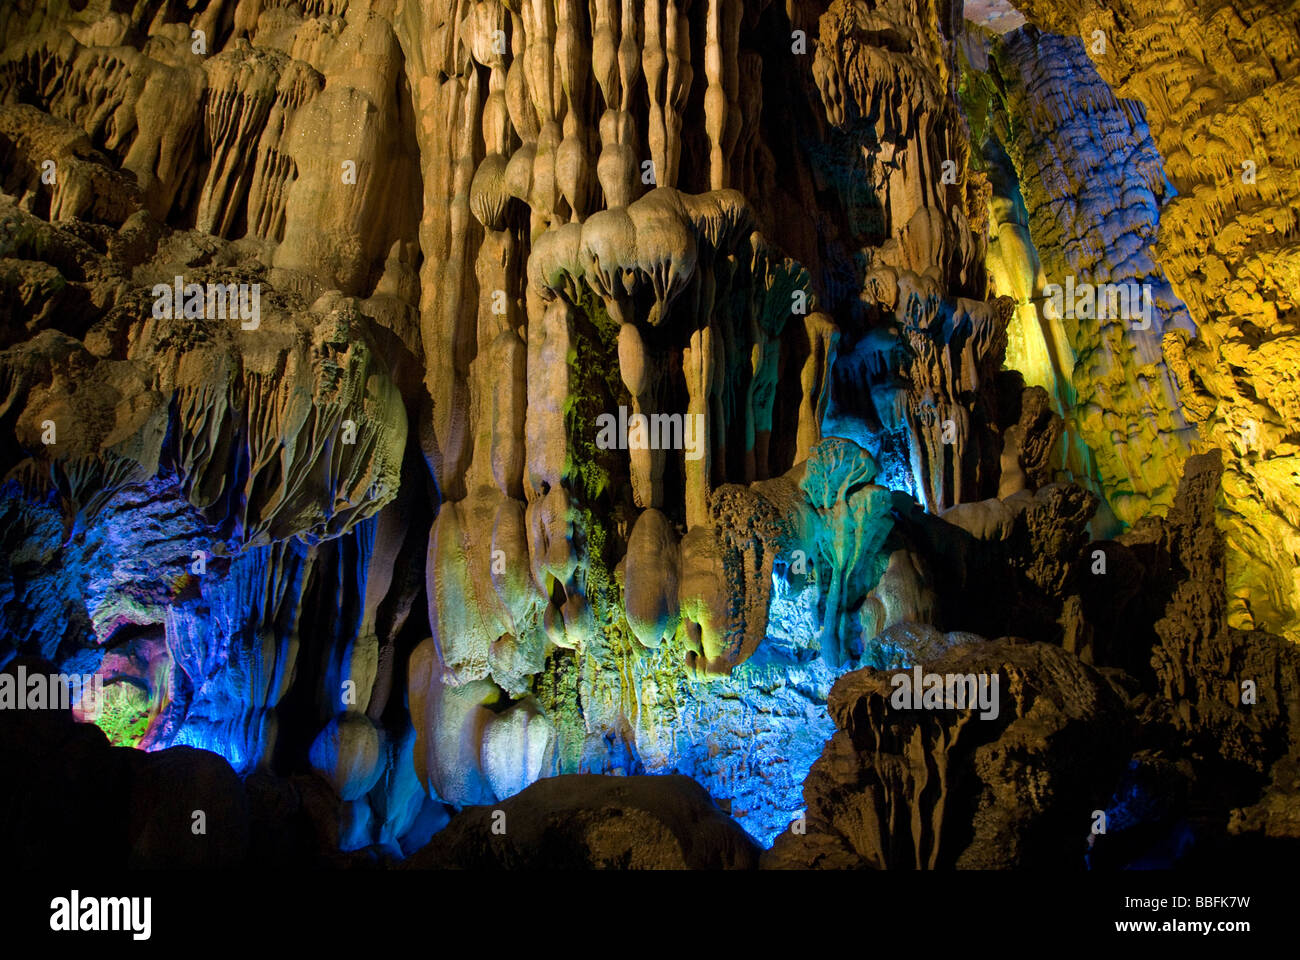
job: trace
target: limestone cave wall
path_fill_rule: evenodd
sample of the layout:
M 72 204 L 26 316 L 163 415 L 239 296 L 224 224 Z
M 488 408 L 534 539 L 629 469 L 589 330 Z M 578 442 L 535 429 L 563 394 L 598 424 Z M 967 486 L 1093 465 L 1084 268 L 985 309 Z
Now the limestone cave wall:
M 1134 831 L 1112 846 L 1117 865 L 1207 803 L 1217 816 L 1204 835 L 1286 834 L 1294 749 L 1299 546 L 1293 377 L 1297 186 L 1296 21 L 1274 7 L 1024 2 L 1031 25 L 1003 34 L 965 19 L 960 1 L 918 0 L 15 0 L 0 13 L 0 663 L 98 676 L 110 707 L 91 716 L 145 784 L 155 763 L 206 765 L 211 750 L 239 776 L 212 773 L 246 839 L 216 859 L 377 858 L 482 866 L 485 805 L 519 812 L 624 803 L 664 846 L 628 854 L 639 865 L 752 865 L 799 866 L 1012 866 L 1069 861 L 1087 831 L 1059 805 L 1080 792 Z M 919 722 L 886 705 L 887 673 L 923 662 L 1001 675 L 1016 704 L 992 727 L 958 714 Z M 1047 290 L 1067 280 L 1153 293 L 1148 317 L 1062 315 Z M 1163 776 L 1181 799 L 1134 812 L 1120 802 Z M 1243 715 L 1231 705 L 1243 669 L 1272 706 Z M 73 743 L 62 727 L 0 757 L 38 765 L 32 743 Z M 1211 737 L 1228 736 L 1250 758 L 1205 759 Z M 687 849 L 684 808 L 714 845 Z M 133 856 L 166 859 L 166 842 L 146 836 Z M 663 777 L 615 788 L 583 774 Z M 516 837 L 513 866 L 537 855 Z

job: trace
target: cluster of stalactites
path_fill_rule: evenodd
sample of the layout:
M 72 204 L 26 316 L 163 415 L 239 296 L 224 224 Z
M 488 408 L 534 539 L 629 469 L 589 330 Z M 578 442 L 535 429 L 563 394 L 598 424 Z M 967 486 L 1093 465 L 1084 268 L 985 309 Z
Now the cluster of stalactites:
M 445 20 L 442 87 L 424 93 L 453 124 L 420 131 L 433 155 L 446 157 L 449 175 L 426 182 L 425 339 L 434 413 L 430 458 L 446 498 L 430 542 L 431 612 L 446 668 L 464 677 L 489 674 L 487 649 L 535 617 L 552 643 L 573 648 L 592 634 L 575 528 L 574 466 L 567 414 L 576 390 L 572 365 L 595 348 L 581 314 L 592 301 L 617 325 L 617 360 L 633 418 L 673 417 L 698 436 L 699 456 L 650 446 L 626 452 L 634 506 L 668 512 L 692 527 L 707 520 L 710 491 L 723 480 L 753 481 L 768 476 L 775 458 L 768 454 L 785 324 L 790 316 L 805 327 L 801 353 L 787 374 L 801 399 L 795 457 L 805 456 L 815 441 L 835 332 L 828 318 L 816 313 L 808 273 L 757 235 L 751 206 L 731 185 L 755 126 L 761 91 L 748 56 L 737 58 L 744 4 L 725 0 L 705 4 L 702 21 L 674 0 L 642 7 L 603 0 L 587 8 L 559 0 L 516 4 L 479 3 Z M 682 123 L 693 86 L 703 87 L 708 193 L 682 193 Z M 684 503 L 669 503 L 664 473 L 675 460 L 684 474 Z M 463 562 L 489 570 L 493 549 L 506 559 L 475 585 L 452 569 Z M 733 436 L 745 445 L 741 476 L 727 477 L 725 447 Z M 691 65 L 691 25 L 703 22 L 704 63 Z M 637 133 L 643 92 L 649 109 L 644 144 Z M 488 523 L 494 532 L 490 545 L 478 534 Z
M 410 243 L 415 237 L 410 213 L 419 176 L 401 138 L 408 120 L 400 93 L 401 55 L 393 28 L 381 17 L 357 14 L 323 29 L 317 13 L 271 7 L 250 18 L 244 4 L 233 28 L 220 17 L 221 4 L 193 14 L 190 23 L 156 21 L 138 27 L 148 34 L 140 49 L 131 45 L 131 22 L 124 16 L 39 33 L 9 47 L 0 58 L 0 91 L 35 101 L 52 116 L 77 128 L 135 177 L 143 204 L 159 220 L 194 223 L 198 230 L 231 239 L 246 237 L 267 243 L 279 283 L 312 299 L 331 288 L 362 297 L 372 293 L 395 241 Z

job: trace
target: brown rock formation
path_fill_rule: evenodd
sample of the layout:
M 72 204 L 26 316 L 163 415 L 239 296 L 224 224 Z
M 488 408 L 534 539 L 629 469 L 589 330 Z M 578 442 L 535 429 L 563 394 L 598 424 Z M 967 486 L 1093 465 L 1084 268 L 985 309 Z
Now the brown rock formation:
M 1120 699 L 1097 674 L 1060 649 L 1046 644 L 986 643 L 977 639 L 923 665 L 925 672 L 940 675 L 996 675 L 1001 710 L 987 719 L 976 710 L 900 710 L 890 705 L 895 692 L 888 673 L 866 670 L 845 676 L 832 691 L 830 704 L 837 731 L 805 783 L 806 820 L 783 834 L 762 861 L 768 868 L 829 868 L 924 869 L 1068 863 L 1077 853 L 1086 832 L 1079 817 L 1064 815 L 1055 798 L 1069 796 L 1084 804 L 1094 783 L 1105 780 L 1123 754 L 1115 735 L 1120 724 Z

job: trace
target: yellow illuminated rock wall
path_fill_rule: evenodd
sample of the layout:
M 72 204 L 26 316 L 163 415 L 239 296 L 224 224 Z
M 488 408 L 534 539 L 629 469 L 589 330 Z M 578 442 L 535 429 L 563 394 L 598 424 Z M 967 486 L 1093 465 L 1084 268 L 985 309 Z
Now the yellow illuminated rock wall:
M 1049 392 L 1066 424 L 1060 462 L 1067 476 L 1101 493 L 1117 519 L 1129 524 L 1150 513 L 1162 513 L 1172 500 L 1183 462 L 1199 445 L 1197 433 L 1182 414 L 1177 384 L 1160 346 L 1168 330 L 1193 330 L 1192 321 L 1154 257 L 1161 204 L 1169 192 L 1157 151 L 1137 104 L 1117 99 L 1097 73 L 1077 38 L 1041 34 L 1031 27 L 996 38 L 974 29 L 967 32 L 964 99 L 992 185 L 990 274 L 997 291 L 1017 298 L 1017 315 L 1008 333 L 1007 365 Z
M 1060 34 L 1081 36 L 1100 74 L 1120 96 L 1142 102 L 1168 177 L 1178 194 L 1162 209 L 1157 257 L 1195 321 L 1196 332 L 1168 331 L 1163 342 L 1165 361 L 1176 374 L 1185 415 L 1195 421 L 1203 441 L 1226 451 L 1220 521 L 1228 543 L 1229 622 L 1236 627 L 1269 629 L 1300 642 L 1300 376 L 1300 316 L 1295 295 L 1300 283 L 1300 26 L 1292 4 L 1259 2 L 1221 6 L 1181 0 L 1084 0 L 1070 5 L 1026 0 L 1018 5 L 1034 23 Z

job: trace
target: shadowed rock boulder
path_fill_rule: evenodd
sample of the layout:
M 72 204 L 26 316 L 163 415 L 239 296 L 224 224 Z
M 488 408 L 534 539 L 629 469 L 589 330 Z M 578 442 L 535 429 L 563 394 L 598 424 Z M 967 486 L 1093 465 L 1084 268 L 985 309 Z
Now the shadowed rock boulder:
M 371 861 L 370 853 L 339 854 L 339 796 L 323 778 L 314 774 L 283 778 L 261 772 L 244 784 L 224 758 L 210 751 L 181 746 L 151 752 L 111 746 L 105 733 L 95 724 L 75 722 L 69 709 L 4 709 L 0 709 L 0 843 L 7 862 L 14 869 L 47 869 L 53 865 L 105 869 L 185 869 L 250 866 L 354 866 Z M 15 658 L 2 672 L 7 679 L 59 673 L 51 662 L 27 656 Z
M 608 777 L 576 774 L 540 781 L 499 805 L 468 808 L 408 862 L 411 868 L 522 869 L 750 869 L 758 865 L 759 848 L 740 826 L 718 809 L 701 786 L 683 776 Z
M 244 862 L 249 852 L 249 814 L 243 784 L 225 759 L 208 751 L 185 747 L 176 747 L 153 753 L 134 752 L 128 755 L 133 761 L 128 833 L 132 845 L 128 865 L 134 868 L 181 868 L 235 866 Z

